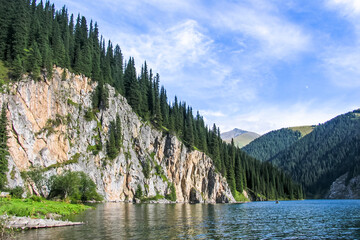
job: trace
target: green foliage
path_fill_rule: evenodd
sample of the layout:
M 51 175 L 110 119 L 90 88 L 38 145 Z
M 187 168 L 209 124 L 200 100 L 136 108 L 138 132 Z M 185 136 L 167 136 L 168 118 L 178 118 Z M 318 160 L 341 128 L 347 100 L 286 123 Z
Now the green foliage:
M 235 191 L 233 195 L 234 199 L 238 202 L 247 202 L 250 200 L 247 198 L 241 193 L 237 191 Z
M 109 139 L 107 142 L 107 155 L 110 159 L 114 159 L 118 154 L 122 146 L 122 141 L 121 124 L 120 119 L 118 113 L 115 121 L 110 122 L 109 133 Z
M 58 214 L 62 216 L 68 216 L 72 214 L 75 214 L 90 208 L 90 207 L 80 204 L 71 204 L 63 202 L 46 200 L 39 197 L 35 196 L 28 199 L 10 199 L 4 198 L 0 199 L 0 213 L 1 215 L 5 214 L 17 216 L 21 217 L 26 216 L 37 218 L 45 218 L 47 214 L 52 213 Z
M 242 149 L 243 150 L 250 155 L 255 158 L 262 161 L 266 161 L 273 157 L 281 151 L 282 151 L 289 147 L 293 144 L 297 142 L 301 137 L 301 133 L 298 131 L 294 131 L 287 128 L 283 128 L 283 129 L 272 131 L 256 139 Z
M 175 187 L 173 183 L 171 183 L 169 187 L 170 187 L 170 193 L 165 196 L 165 198 L 171 201 L 176 201 L 177 197 L 176 195 L 176 191 Z
M 305 187 L 306 195 L 313 198 L 319 197 L 323 197 L 333 181 L 342 175 L 348 173 L 353 176 L 359 175 L 360 157 L 360 121 L 357 110 L 346 114 L 341 115 L 323 124 L 318 125 L 313 131 L 291 146 L 274 156 L 270 161 L 284 170 Z
M 85 201 L 94 200 L 99 201 L 103 199 L 96 191 L 96 185 L 85 173 L 81 172 L 67 172 L 62 175 L 53 175 L 49 180 L 48 186 L 50 190 L 49 199 L 57 197 L 61 199 L 66 199 L 68 198 L 74 201 Z
M 6 192 L 9 192 L 12 198 L 22 198 L 22 194 L 24 193 L 24 189 L 22 187 L 18 186 L 14 187 L 16 188 L 6 189 L 5 188 Z
M 141 198 L 141 202 L 157 201 L 161 199 L 164 199 L 164 196 L 159 194 L 158 192 L 155 196 L 147 197 L 143 197 Z
M 272 178 L 281 179 L 281 172 L 277 172 L 269 166 L 260 164 L 239 150 L 235 150 L 238 157 L 234 157 L 234 150 L 228 145 L 222 143 L 219 130 L 214 123 L 212 130 L 206 126 L 203 117 L 198 113 L 194 118 L 191 107 L 175 98 L 173 102 L 169 103 L 165 88 L 160 85 L 160 77 L 158 73 L 152 74 L 145 61 L 138 76 L 136 72 L 135 61 L 132 56 L 124 66 L 121 50 L 117 44 L 114 49 L 112 42 L 108 40 L 107 47 L 104 39 L 99 37 L 98 25 L 90 23 L 89 30 L 86 18 L 79 15 L 75 22 L 73 15 L 69 16 L 66 7 L 56 12 L 54 6 L 49 3 L 44 7 L 42 2 L 33 5 L 28 1 L 5 1 L 0 10 L 9 13 L 8 20 L 3 22 L 0 33 L 0 61 L 3 61 L 5 66 L 12 66 L 10 75 L 17 80 L 25 73 L 29 73 L 35 80 L 39 79 L 42 70 L 46 69 L 51 76 L 53 64 L 92 78 L 98 84 L 92 96 L 92 108 L 100 111 L 109 107 L 109 93 L 107 84 L 115 87 L 116 91 L 124 95 L 134 111 L 142 118 L 149 121 L 159 129 L 165 130 L 165 135 L 175 135 L 180 139 L 191 149 L 195 147 L 211 156 L 218 171 L 226 177 L 233 191 L 250 188 L 263 193 L 285 195 L 292 192 L 285 184 L 288 178 L 283 179 L 275 184 L 267 181 L 267 177 L 259 175 L 267 171 L 277 175 Z M 115 130 L 109 132 L 109 138 L 107 144 L 107 154 L 113 159 L 122 147 L 121 126 L 115 123 Z M 101 123 L 95 138 L 95 146 L 88 145 L 88 149 L 96 155 L 102 148 L 102 142 L 100 138 Z M 44 130 L 48 135 L 55 132 L 55 126 L 51 121 Z M 147 161 L 144 165 L 144 174 L 148 176 L 150 172 Z M 72 100 L 68 100 L 69 105 L 78 106 L 81 110 L 81 105 L 76 104 Z M 234 170 L 237 160 L 241 166 L 240 170 Z M 125 152 L 126 159 L 130 159 L 129 152 Z M 1 154 L 0 160 L 5 158 Z M 87 120 L 92 116 L 86 116 Z
M 151 167 L 151 163 L 149 159 L 147 159 L 143 162 L 142 163 L 144 177 L 148 179 L 149 177 L 150 179 Z
M 140 184 L 138 184 L 137 187 L 135 194 L 135 196 L 133 197 L 140 199 L 143 197 L 143 192 Z
M 72 99 L 68 98 L 67 103 L 67 104 L 78 108 L 79 106 L 79 104 L 74 102 Z
M 9 72 L 10 70 L 5 66 L 3 61 L 0 60 L 0 92 L 3 92 L 4 91 L 6 86 L 9 82 Z
M 90 108 L 86 110 L 85 113 L 84 117 L 87 122 L 88 120 L 88 122 L 92 121 L 96 119 L 95 116 L 94 111 L 93 113 L 92 108 L 91 110 Z
M 8 122 L 6 114 L 6 104 L 4 103 L 1 110 L 0 121 L 0 189 L 3 189 L 7 183 L 7 178 L 6 174 L 8 170 L 8 162 L 7 158 L 9 154 L 8 149 L 7 140 L 8 142 L 8 137 L 7 126 Z

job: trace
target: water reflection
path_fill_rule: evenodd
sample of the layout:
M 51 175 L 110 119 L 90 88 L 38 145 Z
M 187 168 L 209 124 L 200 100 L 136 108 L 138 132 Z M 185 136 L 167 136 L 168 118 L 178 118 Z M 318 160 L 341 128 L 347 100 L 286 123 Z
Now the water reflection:
M 271 202 L 239 204 L 198 204 L 194 205 L 188 204 L 137 204 L 111 203 L 99 204 L 96 209 L 87 211 L 70 219 L 74 221 L 85 221 L 87 225 L 70 227 L 25 231 L 17 235 L 17 239 L 235 239 L 281 239 L 285 238 L 300 239 L 318 238 L 335 239 L 360 239 L 360 201 L 348 201 L 344 200 L 332 201 L 318 201 L 291 201 L 278 204 Z

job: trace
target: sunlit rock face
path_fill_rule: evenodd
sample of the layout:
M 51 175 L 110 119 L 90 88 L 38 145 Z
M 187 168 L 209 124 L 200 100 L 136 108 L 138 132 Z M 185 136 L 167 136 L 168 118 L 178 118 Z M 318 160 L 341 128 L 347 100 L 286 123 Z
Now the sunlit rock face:
M 42 81 L 34 81 L 26 77 L 21 81 L 12 84 L 7 94 L 1 94 L 0 103 L 7 102 L 7 107 L 9 140 L 8 144 L 10 153 L 9 162 L 8 183 L 9 187 L 24 186 L 30 193 L 38 191 L 32 182 L 22 178 L 23 172 L 36 168 L 45 169 L 44 174 L 47 178 L 55 174 L 60 174 L 67 170 L 76 171 L 84 171 L 97 183 L 97 190 L 109 201 L 123 201 L 132 199 L 139 184 L 146 196 L 165 195 L 170 193 L 170 184 L 174 184 L 178 202 L 190 202 L 191 191 L 199 202 L 234 202 L 226 180 L 216 171 L 212 160 L 202 152 L 190 150 L 174 136 L 157 130 L 148 123 L 141 121 L 128 104 L 125 98 L 115 92 L 113 88 L 109 86 L 109 106 L 106 110 L 97 112 L 93 119 L 85 119 L 85 114 L 87 110 L 91 109 L 92 97 L 96 84 L 86 77 L 66 72 L 64 81 L 62 68 L 55 68 L 52 80 L 43 77 Z M 116 158 L 111 161 L 106 155 L 106 144 L 110 122 L 115 120 L 117 113 L 120 117 L 122 130 L 122 145 Z M 148 178 L 144 177 L 143 167 L 146 162 L 150 162 L 151 170 Z M 99 152 L 93 151 L 97 141 L 102 143 L 102 148 Z

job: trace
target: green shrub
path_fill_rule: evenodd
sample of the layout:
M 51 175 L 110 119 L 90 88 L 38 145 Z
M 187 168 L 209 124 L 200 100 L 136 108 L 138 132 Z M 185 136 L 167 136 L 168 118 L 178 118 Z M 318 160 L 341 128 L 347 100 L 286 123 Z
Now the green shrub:
M 18 186 L 14 188 L 9 190 L 10 195 L 14 198 L 22 198 L 22 195 L 24 192 L 23 188 L 19 186 Z
M 94 182 L 83 172 L 67 172 L 62 175 L 56 175 L 52 176 L 49 180 L 48 186 L 50 190 L 49 197 L 47 198 L 52 198 L 69 199 L 74 202 L 79 201 L 87 201 L 91 200 L 100 201 L 104 198 L 96 192 L 96 186 Z
M 175 187 L 173 183 L 171 183 L 170 186 L 170 193 L 165 196 L 165 198 L 171 201 L 176 201 L 177 197 L 176 196 L 176 191 Z
M 143 164 L 142 162 L 143 172 L 143 173 L 146 179 L 147 177 L 147 180 L 150 176 L 151 168 L 151 162 L 147 159 Z
M 86 119 L 84 120 L 91 122 L 89 121 L 95 120 L 95 116 L 92 110 L 93 109 L 88 108 L 85 112 L 84 118 Z
M 133 197 L 140 199 L 143 197 L 143 192 L 140 184 L 138 184 L 137 187 L 135 194 L 135 196 Z

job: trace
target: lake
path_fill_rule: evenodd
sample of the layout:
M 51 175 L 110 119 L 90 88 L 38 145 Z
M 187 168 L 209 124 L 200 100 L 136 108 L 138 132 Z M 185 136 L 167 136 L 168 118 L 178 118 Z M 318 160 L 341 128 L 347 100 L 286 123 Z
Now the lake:
M 17 239 L 135 239 L 360 239 L 360 200 L 305 200 L 303 201 L 281 201 L 278 205 L 273 202 L 254 202 L 242 204 L 145 204 L 111 203 L 98 204 L 96 209 L 88 211 L 68 219 L 75 221 L 84 221 L 87 225 L 23 231 L 15 235 Z

